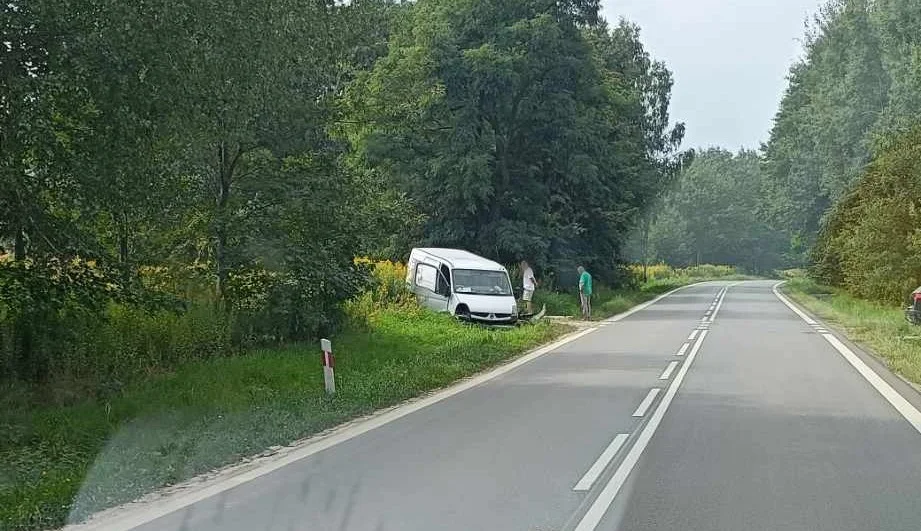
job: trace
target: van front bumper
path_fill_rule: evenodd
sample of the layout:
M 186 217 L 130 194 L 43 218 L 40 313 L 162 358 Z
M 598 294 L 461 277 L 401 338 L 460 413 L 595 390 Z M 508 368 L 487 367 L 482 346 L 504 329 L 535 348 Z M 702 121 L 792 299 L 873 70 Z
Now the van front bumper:
M 506 313 L 495 313 L 475 312 L 471 312 L 468 317 L 467 315 L 460 317 L 466 320 L 473 322 L 495 324 L 511 324 L 517 322 L 517 315 Z

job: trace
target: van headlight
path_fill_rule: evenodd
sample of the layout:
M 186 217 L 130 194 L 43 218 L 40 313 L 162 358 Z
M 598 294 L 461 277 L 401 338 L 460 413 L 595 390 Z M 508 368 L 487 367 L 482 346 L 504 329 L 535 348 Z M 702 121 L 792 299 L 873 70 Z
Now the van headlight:
M 511 313 L 513 315 L 517 315 L 518 311 L 518 308 L 516 303 L 514 303 L 512 304 Z

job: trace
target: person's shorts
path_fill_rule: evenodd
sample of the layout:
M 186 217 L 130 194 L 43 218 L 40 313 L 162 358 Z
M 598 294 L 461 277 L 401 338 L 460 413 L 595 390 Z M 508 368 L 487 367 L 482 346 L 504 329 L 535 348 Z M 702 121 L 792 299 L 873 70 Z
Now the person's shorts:
M 534 291 L 535 290 L 531 289 L 529 290 L 525 290 L 523 291 L 522 300 L 525 301 L 531 301 L 533 296 Z

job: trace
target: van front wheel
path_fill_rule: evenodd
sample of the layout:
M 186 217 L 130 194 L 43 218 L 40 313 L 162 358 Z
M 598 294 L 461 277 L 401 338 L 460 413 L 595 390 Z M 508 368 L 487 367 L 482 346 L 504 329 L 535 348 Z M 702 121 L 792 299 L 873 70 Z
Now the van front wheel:
M 471 317 L 469 309 L 466 305 L 461 304 L 456 307 L 455 312 L 455 316 L 460 319 L 465 320 L 470 320 Z

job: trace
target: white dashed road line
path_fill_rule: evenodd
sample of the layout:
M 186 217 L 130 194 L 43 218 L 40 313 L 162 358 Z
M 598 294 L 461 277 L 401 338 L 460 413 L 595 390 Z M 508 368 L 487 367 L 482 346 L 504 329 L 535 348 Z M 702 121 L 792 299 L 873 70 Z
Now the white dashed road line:
M 614 457 L 627 439 L 629 434 L 620 433 L 615 437 L 595 462 L 580 480 L 573 488 L 574 491 L 588 491 Z
M 661 390 L 660 388 L 652 388 L 640 404 L 635 411 L 632 416 L 635 417 L 640 417 L 644 416 L 654 400 Z
M 593 531 L 600 522 L 629 476 L 661 422 L 684 378 L 692 364 L 708 332 L 704 331 L 695 343 L 686 361 L 681 367 L 638 438 L 603 489 L 576 526 L 575 531 Z
M 672 373 L 678 365 L 678 361 L 671 361 L 663 372 L 658 379 L 663 380 L 668 380 Z
M 667 381 L 678 368 L 677 373 L 637 438 L 604 487 L 591 504 L 576 526 L 575 531 L 593 531 L 600 522 L 629 476 L 661 422 L 699 351 L 704 340 L 709 332 L 709 327 L 720 310 L 727 291 L 733 284 L 721 289 L 697 327 L 691 333 L 687 340 L 674 355 L 683 356 L 691 349 L 684 363 L 674 360 L 669 362 L 659 379 Z M 628 438 L 628 434 L 618 434 L 573 489 L 577 491 L 588 491 L 610 463 Z M 645 416 L 662 389 L 651 388 L 632 416 L 637 417 Z

